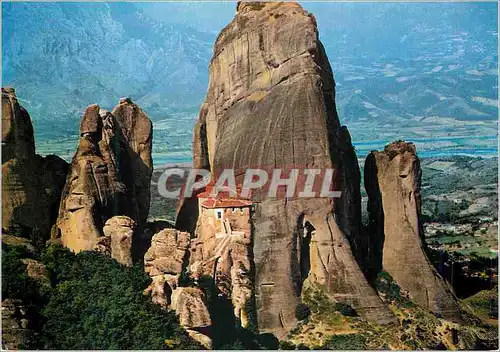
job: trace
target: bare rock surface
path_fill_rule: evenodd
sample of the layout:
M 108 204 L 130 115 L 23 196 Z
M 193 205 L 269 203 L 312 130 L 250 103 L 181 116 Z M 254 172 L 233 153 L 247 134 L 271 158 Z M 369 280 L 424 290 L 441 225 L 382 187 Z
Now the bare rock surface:
M 120 263 L 126 266 L 133 266 L 132 257 L 132 241 L 136 227 L 136 223 L 130 218 L 126 216 L 115 216 L 107 221 L 103 229 L 104 235 L 109 238 L 109 250 L 111 257 L 115 259 Z
M 2 244 L 15 247 L 22 247 L 28 252 L 32 254 L 36 254 L 36 249 L 28 239 L 16 236 L 6 234 L 2 234 L 1 236 L 1 240 Z
M 29 349 L 35 340 L 35 335 L 34 331 L 31 327 L 32 324 L 28 308 L 21 300 L 13 299 L 6 299 L 1 302 L 2 322 L 2 349 L 9 350 L 14 350 Z
M 18 103 L 14 88 L 2 88 L 2 163 L 14 158 L 23 159 L 32 159 L 35 155 L 34 132 L 30 117 L 27 111 Z
M 192 287 L 180 287 L 173 291 L 172 298 L 172 307 L 177 313 L 179 315 L 180 323 L 185 329 L 193 329 L 207 327 L 211 325 L 210 315 L 206 306 L 204 294 L 200 288 Z
M 149 294 L 153 302 L 158 304 L 164 308 L 172 308 L 179 316 L 180 324 L 185 328 L 191 337 L 200 343 L 206 348 L 211 348 L 212 344 L 208 331 L 212 323 L 203 291 L 198 287 L 180 287 L 180 275 L 185 275 L 188 263 L 190 244 L 190 234 L 171 228 L 165 228 L 154 235 L 151 241 L 151 245 L 144 257 L 144 270 L 153 278 L 150 286 L 145 290 L 145 294 Z
M 251 238 L 244 235 L 250 235 L 241 233 L 237 235 L 230 235 L 217 238 L 201 237 L 194 241 L 191 250 L 189 271 L 197 282 L 202 278 L 212 280 L 215 284 L 218 296 L 232 302 L 234 323 L 243 328 L 248 328 L 256 325 L 255 306 L 255 286 L 254 282 L 255 272 L 253 245 Z M 197 233 L 202 234 L 207 234 L 207 228 L 203 229 L 206 224 L 202 224 Z
M 373 152 L 367 157 L 365 165 L 365 182 L 369 200 L 370 228 L 371 234 L 379 240 L 381 261 L 383 269 L 389 273 L 400 286 L 404 290 L 408 292 L 413 300 L 421 306 L 449 319 L 460 321 L 460 316 L 458 302 L 447 283 L 441 277 L 430 263 L 424 251 L 423 230 L 420 218 L 421 203 L 420 194 L 421 172 L 419 159 L 416 154 L 416 149 L 413 144 L 400 141 L 386 146 L 383 152 Z
M 130 172 L 121 176 L 129 178 L 133 186 L 135 191 L 139 209 L 138 222 L 143 224 L 146 220 L 148 215 L 150 203 L 150 185 L 152 173 L 152 125 L 151 121 L 142 109 L 141 109 L 128 98 L 121 98 L 119 104 L 111 111 L 129 147 L 126 151 L 126 156 L 128 160 Z
M 63 245 L 76 252 L 83 250 L 92 250 L 96 244 L 98 238 L 102 236 L 102 229 L 107 219 L 117 214 L 117 210 L 123 207 L 125 191 L 125 186 L 121 181 L 117 172 L 116 157 L 113 149 L 114 143 L 120 143 L 116 134 L 114 117 L 109 114 L 104 115 L 104 119 L 99 113 L 100 109 L 98 105 L 91 105 L 85 111 L 80 128 L 80 139 L 77 151 L 73 159 L 62 197 L 56 232 L 52 235 L 61 239 Z
M 33 128 L 29 114 L 18 102 L 14 88 L 2 88 L 2 225 L 3 233 L 11 233 L 16 235 L 27 236 L 41 243 L 48 239 L 51 227 L 55 222 L 58 206 L 68 167 L 65 161 L 56 156 L 41 157 L 35 153 Z
M 258 330 L 283 334 L 296 324 L 295 307 L 299 303 L 302 284 L 306 278 L 321 280 L 332 295 L 340 294 L 368 317 L 382 323 L 395 319 L 366 281 L 360 268 L 352 255 L 332 257 L 335 247 L 332 236 L 341 240 L 344 251 L 350 252 L 350 241 L 354 244 L 359 235 L 360 215 L 359 169 L 348 131 L 340 124 L 335 107 L 335 86 L 331 68 L 319 38 L 315 18 L 296 3 L 239 2 L 235 18 L 220 34 L 216 42 L 210 68 L 210 80 L 207 96 L 194 131 L 193 151 L 194 167 L 210 169 L 214 173 L 226 168 L 234 168 L 238 183 L 242 184 L 242 171 L 248 168 L 281 169 L 330 168 L 335 170 L 334 183 L 343 193 L 341 199 L 268 199 L 266 194 L 257 191 L 252 194 L 252 200 L 256 202 L 252 225 L 254 232 L 253 254 L 255 267 L 254 287 L 257 304 Z M 305 246 L 301 247 L 304 218 L 316 229 L 314 236 L 321 245 L 316 270 L 300 269 L 309 267 L 307 256 L 300 257 L 300 252 L 311 251 Z M 180 208 L 177 224 L 187 230 L 196 229 L 195 225 L 187 221 L 198 217 L 192 200 L 187 200 Z M 350 283 L 337 292 L 333 283 L 335 277 L 340 277 L 339 267 L 348 268 Z M 334 215 L 338 226 L 333 229 L 325 219 Z M 210 252 L 211 241 L 203 241 L 199 249 Z M 367 288 L 360 297 L 359 287 Z M 197 229 L 196 236 L 202 236 Z
M 167 274 L 177 275 L 181 273 L 183 269 L 183 266 L 187 257 L 190 243 L 190 237 L 189 233 L 179 231 L 175 229 L 164 229 L 153 236 L 151 245 L 144 258 L 144 263 L 145 271 L 151 276 Z
M 170 307 L 171 301 L 172 290 L 177 287 L 178 279 L 177 275 L 164 274 L 166 275 L 158 275 L 152 276 L 152 281 L 150 285 L 145 289 L 144 293 L 151 296 L 152 301 L 157 304 L 164 308 Z
M 85 112 L 81 122 L 79 146 L 74 156 L 64 189 L 56 228 L 52 235 L 54 239 L 60 239 L 63 244 L 75 252 L 94 249 L 100 237 L 103 237 L 103 228 L 107 220 L 117 215 L 130 217 L 136 224 L 139 229 L 143 227 L 149 207 L 149 184 L 152 167 L 151 160 L 151 141 L 152 135 L 151 122 L 141 109 L 129 99 L 124 99 L 114 110 L 118 117 L 96 105 L 89 106 Z M 147 190 L 141 187 L 148 184 Z

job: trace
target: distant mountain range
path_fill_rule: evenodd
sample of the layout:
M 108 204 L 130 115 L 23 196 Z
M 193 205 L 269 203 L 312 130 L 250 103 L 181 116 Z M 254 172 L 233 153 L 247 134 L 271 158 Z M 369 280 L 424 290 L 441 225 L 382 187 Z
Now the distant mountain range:
M 24 98 L 35 119 L 59 120 L 70 115 L 80 114 L 85 106 L 91 103 L 97 103 L 107 107 L 113 106 L 121 96 L 130 96 L 135 101 L 158 115 L 164 110 L 184 109 L 198 106 L 203 97 L 208 81 L 207 68 L 215 35 L 198 31 L 190 27 L 155 22 L 133 4 L 121 3 L 3 3 L 3 83 L 17 87 L 20 98 Z
M 129 96 L 144 109 L 155 122 L 155 151 L 168 156 L 179 151 L 181 159 L 190 155 L 192 128 L 208 85 L 208 66 L 216 36 L 224 24 L 230 21 L 235 11 L 236 3 L 4 3 L 2 7 L 3 65 L 2 78 L 4 86 L 14 86 L 22 103 L 29 111 L 34 121 L 38 148 L 41 153 L 61 152 L 61 142 L 71 155 L 79 117 L 88 104 L 97 103 L 106 108 L 114 106 L 120 97 Z M 446 3 L 436 4 L 396 3 L 304 3 L 304 7 L 315 14 L 323 42 L 333 68 L 337 86 L 337 103 L 342 123 L 348 124 L 355 142 L 401 138 L 496 135 L 498 130 L 498 58 L 497 3 Z

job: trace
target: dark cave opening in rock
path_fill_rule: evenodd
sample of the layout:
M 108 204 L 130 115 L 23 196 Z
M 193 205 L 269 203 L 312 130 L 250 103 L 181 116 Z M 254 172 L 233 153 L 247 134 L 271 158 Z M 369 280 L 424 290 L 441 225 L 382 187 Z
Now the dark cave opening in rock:
M 303 282 L 308 277 L 311 265 L 310 260 L 310 244 L 311 238 L 315 230 L 314 226 L 308 221 L 305 222 L 303 226 L 303 231 L 300 237 L 300 267 L 301 281 Z

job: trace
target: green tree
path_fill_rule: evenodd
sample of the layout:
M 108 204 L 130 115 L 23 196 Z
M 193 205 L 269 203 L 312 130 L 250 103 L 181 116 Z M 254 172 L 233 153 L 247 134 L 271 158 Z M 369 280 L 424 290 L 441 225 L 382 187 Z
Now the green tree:
M 75 255 L 60 246 L 51 246 L 43 253 L 42 260 L 51 273 L 54 288 L 49 300 L 41 312 L 45 320 L 41 338 L 44 349 L 186 349 L 199 347 L 180 326 L 176 315 L 173 311 L 165 310 L 154 304 L 142 293 L 150 280 L 140 267 L 127 268 L 110 258 L 94 252 L 82 252 Z
M 37 302 L 40 298 L 38 292 L 38 287 L 36 281 L 28 276 L 26 270 L 26 265 L 22 263 L 21 259 L 31 257 L 30 253 L 22 247 L 14 246 L 2 245 L 2 299 L 12 298 L 13 299 L 20 299 L 25 303 L 32 303 Z

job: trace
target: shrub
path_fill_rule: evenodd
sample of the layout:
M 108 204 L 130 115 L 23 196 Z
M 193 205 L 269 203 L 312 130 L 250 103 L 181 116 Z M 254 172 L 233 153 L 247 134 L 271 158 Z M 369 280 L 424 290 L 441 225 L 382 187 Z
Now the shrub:
M 464 302 L 468 308 L 472 310 L 476 316 L 482 319 L 494 318 L 498 318 L 498 289 L 496 286 L 490 290 L 484 290 L 477 293 L 476 294 L 465 299 Z
M 401 292 L 401 289 L 393 279 L 387 272 L 383 271 L 379 273 L 379 274 L 375 282 L 375 287 L 378 293 L 381 293 L 387 301 L 388 300 L 394 302 L 398 305 L 404 307 L 413 307 L 414 303 L 406 296 Z
M 331 313 L 335 311 L 332 302 L 324 291 L 324 289 L 318 285 L 312 284 L 307 285 L 309 286 L 304 287 L 303 292 L 303 299 L 312 313 L 322 315 Z
M 246 5 L 249 6 L 252 10 L 257 11 L 258 11 L 265 7 L 265 4 L 258 2 L 250 2 Z
M 295 312 L 295 316 L 299 321 L 307 319 L 310 315 L 311 311 L 307 305 L 303 303 L 299 303 L 296 307 Z
M 365 337 L 359 334 L 340 334 L 338 335 L 332 335 L 323 347 L 323 349 L 340 350 L 363 350 L 367 349 Z
M 154 304 L 142 293 L 149 283 L 149 278 L 140 267 L 127 268 L 110 258 L 94 252 L 82 252 L 75 255 L 62 247 L 51 246 L 42 254 L 42 260 L 51 273 L 54 288 L 49 300 L 41 312 L 45 320 L 41 337 L 43 348 L 48 349 L 161 349 L 170 348 L 185 349 L 198 347 L 181 327 L 174 312 L 165 310 Z
M 282 350 L 295 350 L 296 348 L 296 346 L 292 343 L 288 341 L 284 340 L 283 340 L 279 342 L 279 349 Z
M 16 247 L 3 244 L 2 247 L 2 299 L 12 298 L 13 299 L 19 299 L 26 303 L 31 303 L 38 300 L 38 286 L 35 280 L 29 277 L 26 272 L 26 265 L 22 263 L 21 259 L 31 256 L 29 252 L 22 247 Z
M 348 304 L 340 302 L 336 303 L 335 303 L 334 307 L 336 311 L 340 312 L 341 314 L 345 316 L 349 316 L 353 317 L 358 316 L 358 315 L 354 308 L 353 308 Z

